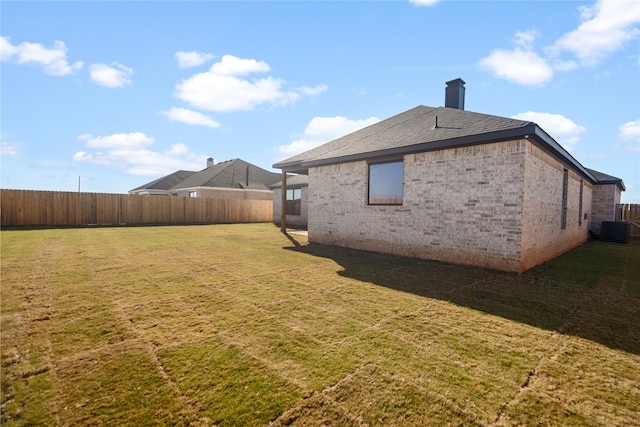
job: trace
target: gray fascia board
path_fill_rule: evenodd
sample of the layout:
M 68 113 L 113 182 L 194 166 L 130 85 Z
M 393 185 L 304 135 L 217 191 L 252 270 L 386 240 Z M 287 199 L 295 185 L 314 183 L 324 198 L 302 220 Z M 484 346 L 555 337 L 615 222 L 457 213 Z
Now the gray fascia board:
M 362 153 L 325 159 L 314 160 L 302 162 L 302 166 L 306 168 L 330 164 L 364 160 L 380 157 L 389 157 L 452 148 L 476 145 L 495 142 L 517 138 L 522 138 L 532 133 L 532 128 L 528 126 L 518 128 L 505 130 L 501 131 L 470 135 L 462 137 L 418 144 L 371 152 Z
M 306 166 L 302 166 L 303 161 L 295 161 L 297 162 L 283 163 L 276 163 L 271 166 L 276 169 L 280 169 L 284 172 L 304 174 L 308 174 L 308 169 Z
M 596 185 L 617 185 L 622 191 L 626 191 L 626 187 L 621 179 L 616 179 L 618 180 L 602 180 L 597 182 Z
M 562 159 L 564 159 L 568 162 L 583 175 L 589 179 L 593 184 L 597 184 L 600 181 L 592 174 L 560 145 L 554 139 L 538 126 L 532 123 L 535 128 L 531 135 L 541 142 L 542 142 Z
M 593 175 L 548 134 L 535 123 L 530 122 L 526 125 L 521 127 L 494 132 L 470 135 L 462 137 L 388 149 L 323 159 L 276 164 L 272 167 L 289 172 L 294 172 L 307 174 L 310 167 L 364 160 L 375 158 L 399 156 L 409 154 L 490 143 L 519 138 L 529 138 L 544 150 L 563 161 L 568 162 L 574 169 L 594 183 L 600 182 Z

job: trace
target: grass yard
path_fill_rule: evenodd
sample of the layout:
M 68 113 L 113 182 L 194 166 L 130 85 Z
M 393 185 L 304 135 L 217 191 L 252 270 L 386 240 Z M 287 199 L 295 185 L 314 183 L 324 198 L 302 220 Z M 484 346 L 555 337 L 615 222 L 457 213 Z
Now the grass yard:
M 2 425 L 96 425 L 347 426 L 450 425 L 508 426 L 515 425 L 640 426 L 640 242 L 624 245 L 591 242 L 521 275 L 309 244 L 303 235 L 284 235 L 270 223 L 179 227 L 100 228 L 1 231 L 1 283 Z

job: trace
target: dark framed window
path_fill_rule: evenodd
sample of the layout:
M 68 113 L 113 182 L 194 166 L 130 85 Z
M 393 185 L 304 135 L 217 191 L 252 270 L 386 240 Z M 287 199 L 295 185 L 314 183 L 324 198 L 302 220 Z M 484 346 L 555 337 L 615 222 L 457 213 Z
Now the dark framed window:
M 566 169 L 564 169 L 563 177 L 562 198 L 561 224 L 561 229 L 566 229 L 567 223 L 568 198 L 568 185 L 569 171 Z
M 580 183 L 579 203 L 579 219 L 578 223 L 581 227 L 582 224 L 583 216 L 583 192 L 584 182 L 581 178 Z
M 286 189 L 286 215 L 301 215 L 301 189 Z
M 401 205 L 403 202 L 403 161 L 393 161 L 382 163 L 373 163 L 369 164 L 368 195 L 368 204 L 373 205 Z

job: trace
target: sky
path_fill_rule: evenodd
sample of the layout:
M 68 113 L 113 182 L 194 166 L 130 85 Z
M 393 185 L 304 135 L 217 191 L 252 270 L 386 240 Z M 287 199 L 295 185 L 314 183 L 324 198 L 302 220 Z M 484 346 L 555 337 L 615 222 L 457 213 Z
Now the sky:
M 203 170 L 210 156 L 217 162 L 239 158 L 271 171 L 274 163 L 419 105 L 443 107 L 446 82 L 461 77 L 466 83 L 465 110 L 536 122 L 584 166 L 623 179 L 627 189 L 622 195 L 622 203 L 640 203 L 640 2 L 635 0 L 559 1 L 465 1 L 448 0 L 340 1 L 132 1 L 44 1 L 0 1 L 0 187 L 18 189 L 123 193 L 177 170 Z

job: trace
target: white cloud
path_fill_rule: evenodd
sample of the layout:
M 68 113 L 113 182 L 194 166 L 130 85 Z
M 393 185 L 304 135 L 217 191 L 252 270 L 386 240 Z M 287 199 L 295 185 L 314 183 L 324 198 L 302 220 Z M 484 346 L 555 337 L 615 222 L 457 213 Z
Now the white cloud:
M 442 0 L 409 0 L 410 2 L 411 3 L 417 6 L 431 6 L 437 3 Z
M 15 55 L 18 50 L 18 48 L 10 43 L 9 38 L 2 36 L 0 39 L 0 58 L 2 61 L 6 61 L 10 60 L 13 55 Z
M 479 65 L 484 68 L 492 72 L 497 77 L 525 86 L 534 86 L 541 85 L 549 81 L 553 76 L 553 69 L 545 60 L 532 51 L 517 47 L 512 50 L 495 50 L 488 56 L 480 60 Z
M 621 140 L 626 141 L 640 141 L 640 119 L 625 123 L 619 127 L 619 136 Z
M 24 64 L 33 63 L 42 66 L 47 74 L 55 76 L 62 76 L 70 74 L 83 67 L 83 62 L 80 61 L 70 64 L 67 59 L 67 49 L 64 42 L 60 41 L 55 41 L 52 48 L 47 48 L 38 43 L 24 42 L 14 46 L 10 41 L 8 37 L 0 37 L 0 57 L 2 61 L 7 61 L 14 60 L 20 64 Z
M 492 72 L 497 77 L 525 86 L 534 86 L 541 85 L 549 81 L 553 76 L 554 72 L 552 66 L 543 58 L 533 51 L 532 46 L 533 42 L 539 37 L 539 33 L 535 30 L 517 31 L 513 41 L 517 47 L 511 50 L 496 49 L 488 56 L 479 61 L 480 66 Z
M 519 46 L 521 46 L 528 49 L 535 40 L 540 35 L 538 31 L 530 29 L 532 30 L 519 31 L 515 33 L 514 39 L 514 43 Z
M 622 48 L 624 44 L 640 36 L 640 29 L 634 26 L 640 23 L 640 2 L 633 0 L 600 0 L 590 7 L 584 6 L 580 7 L 582 23 L 576 29 L 565 34 L 547 49 L 550 55 L 557 55 L 563 51 L 569 51 L 579 58 L 582 65 L 595 65 L 603 60 L 611 53 Z
M 84 134 L 79 136 L 78 139 L 85 142 L 85 146 L 93 148 L 136 148 L 148 146 L 154 144 L 154 139 L 141 132 L 136 132 L 132 133 L 122 133 L 105 136 L 94 136 L 90 134 Z
M 623 141 L 628 143 L 625 147 L 625 151 L 640 152 L 640 119 L 633 121 L 622 124 L 619 128 L 619 139 Z
M 194 155 L 185 144 L 174 144 L 168 149 L 160 152 L 151 150 L 147 148 L 154 143 L 154 139 L 141 132 L 126 133 L 103 136 L 94 136 L 90 134 L 81 135 L 77 138 L 89 148 L 106 148 L 106 150 L 93 152 L 81 151 L 76 152 L 73 157 L 74 161 L 97 164 L 123 171 L 131 175 L 142 176 L 159 176 L 183 169 L 188 170 L 200 170 L 205 163 L 206 156 Z
M 381 120 L 376 117 L 372 117 L 361 120 L 351 120 L 340 115 L 335 117 L 315 117 L 308 123 L 301 138 L 293 141 L 289 144 L 278 147 L 278 151 L 285 157 L 290 157 L 310 149 L 378 122 Z
M 0 143 L 0 155 L 3 156 L 10 157 L 14 157 L 18 156 L 19 152 L 19 148 L 17 144 L 12 143 L 4 141 Z
M 270 71 L 270 66 L 262 61 L 257 61 L 253 59 L 243 59 L 230 55 L 224 55 L 220 62 L 215 63 L 211 68 L 211 72 L 220 75 L 232 76 L 241 75 L 245 75 L 253 73 L 262 73 Z
M 309 96 L 314 96 L 319 94 L 327 90 L 328 90 L 328 86 L 324 85 L 319 85 L 315 87 L 312 87 L 304 86 L 297 89 L 301 94 Z
M 133 73 L 133 69 L 125 66 L 116 62 L 112 62 L 111 65 L 103 64 L 93 64 L 89 67 L 90 77 L 93 82 L 105 87 L 112 88 L 122 87 L 131 83 L 131 77 Z
M 0 156 L 11 157 L 17 157 L 20 153 L 20 144 L 12 141 L 10 137 L 9 137 L 4 133 L 0 132 Z
M 198 125 L 212 127 L 216 128 L 221 126 L 221 124 L 217 122 L 210 117 L 204 114 L 191 110 L 183 108 L 172 108 L 168 111 L 163 113 L 172 121 L 176 121 L 184 123 L 190 125 Z
M 580 134 L 586 131 L 586 128 L 577 124 L 570 119 L 561 115 L 542 112 L 530 112 L 520 113 L 511 117 L 515 119 L 535 122 L 568 151 L 572 151 L 578 143 Z
M 604 60 L 610 54 L 620 49 L 629 41 L 640 38 L 640 30 L 637 26 L 640 22 L 640 3 L 636 0 L 598 0 L 592 7 L 580 7 L 582 23 L 575 29 L 566 33 L 552 44 L 543 49 L 544 55 L 537 53 L 533 48 L 533 44 L 540 34 L 534 30 L 518 31 L 513 39 L 516 46 L 513 50 L 496 49 L 488 56 L 479 61 L 480 66 L 492 72 L 495 76 L 521 85 L 532 86 L 545 84 L 552 79 L 555 71 L 570 71 L 582 66 L 593 66 Z M 563 59 L 559 56 L 564 52 L 571 52 L 577 59 Z
M 181 69 L 194 67 L 202 64 L 215 58 L 215 55 L 207 53 L 201 53 L 193 51 L 191 52 L 178 52 L 174 55 L 178 62 L 178 65 Z
M 89 162 L 92 160 L 93 156 L 90 154 L 83 151 L 79 151 L 74 154 L 73 159 L 75 161 L 85 162 Z
M 176 85 L 176 97 L 188 103 L 193 107 L 210 111 L 224 112 L 253 110 L 257 106 L 263 104 L 271 104 L 280 105 L 294 102 L 304 95 L 319 93 L 326 89 L 325 85 L 312 89 L 306 88 L 296 91 L 287 91 L 282 88 L 285 82 L 280 79 L 269 76 L 262 78 L 250 80 L 242 77 L 255 73 L 265 73 L 270 71 L 269 65 L 264 62 L 251 59 L 242 59 L 226 54 L 219 62 L 213 64 L 209 71 L 202 73 L 196 74 Z

